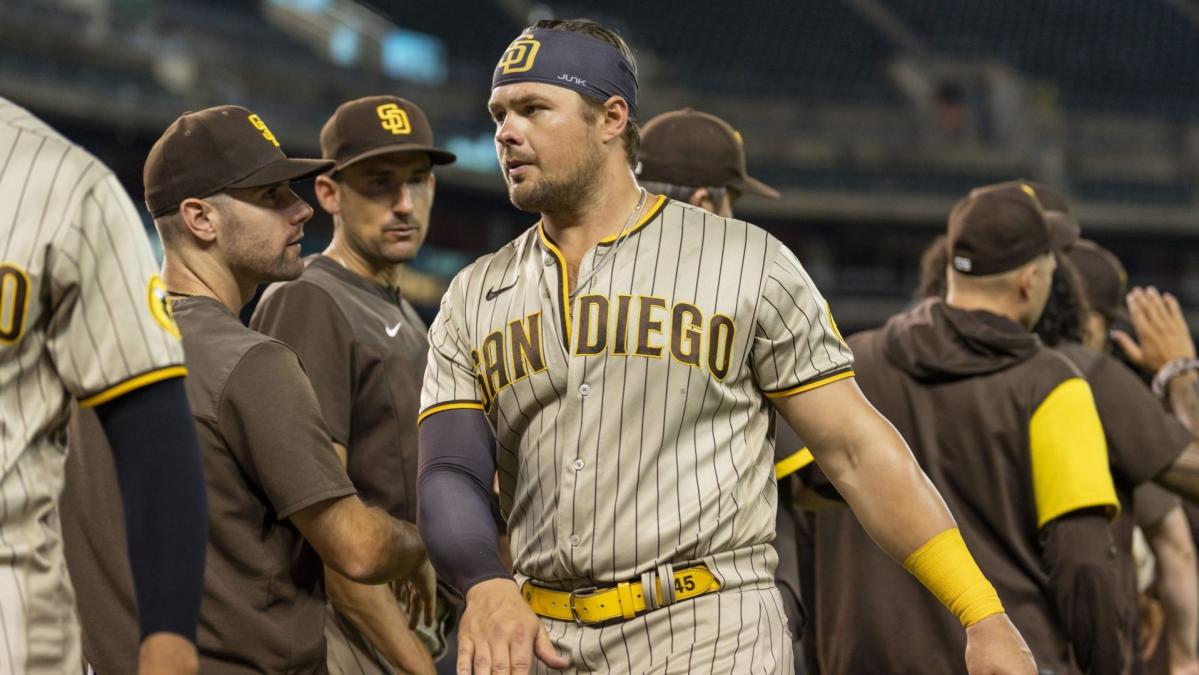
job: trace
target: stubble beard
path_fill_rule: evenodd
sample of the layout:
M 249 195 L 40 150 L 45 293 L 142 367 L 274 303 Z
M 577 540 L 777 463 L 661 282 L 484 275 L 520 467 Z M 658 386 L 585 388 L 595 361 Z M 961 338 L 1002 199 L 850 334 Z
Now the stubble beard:
M 509 183 L 510 202 L 520 210 L 533 213 L 550 213 L 575 211 L 579 205 L 586 203 L 597 190 L 602 167 L 602 156 L 598 147 L 588 143 L 588 150 L 571 172 L 560 179 L 553 180 L 544 176 L 529 190 L 519 194 L 514 184 Z

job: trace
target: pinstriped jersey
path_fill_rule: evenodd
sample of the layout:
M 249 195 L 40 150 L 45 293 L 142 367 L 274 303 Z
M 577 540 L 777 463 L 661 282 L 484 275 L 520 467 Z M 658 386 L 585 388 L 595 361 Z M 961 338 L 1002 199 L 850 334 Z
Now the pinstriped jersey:
M 73 595 L 63 559 L 56 501 L 62 488 L 66 425 L 72 398 L 93 406 L 156 380 L 183 375 L 181 345 L 139 216 L 112 173 L 101 163 L 19 107 L 0 98 L 0 673 L 61 673 L 79 670 L 79 657 Z
M 659 197 L 647 215 L 627 232 L 600 242 L 581 259 L 577 289 L 569 289 L 564 257 L 539 224 L 494 254 L 479 259 L 456 276 L 430 330 L 430 354 L 423 391 L 421 419 L 446 409 L 471 408 L 483 410 L 495 433 L 501 507 L 507 519 L 516 572 L 550 583 L 626 581 L 663 563 L 707 563 L 726 586 L 770 583 L 776 558 L 772 548 L 777 497 L 772 460 L 772 411 L 769 401 L 852 375 L 852 354 L 836 331 L 828 307 L 794 255 L 774 237 L 752 225 Z

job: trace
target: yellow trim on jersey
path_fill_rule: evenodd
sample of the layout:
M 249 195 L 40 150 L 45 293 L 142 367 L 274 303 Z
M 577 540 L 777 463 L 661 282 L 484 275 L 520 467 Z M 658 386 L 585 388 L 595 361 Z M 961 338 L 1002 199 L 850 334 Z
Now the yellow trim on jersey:
M 434 414 L 450 410 L 460 409 L 464 409 L 484 411 L 485 409 L 482 403 L 474 402 L 461 402 L 459 401 L 433 405 L 418 415 L 417 425 L 421 424 L 426 418 Z
M 783 478 L 802 469 L 815 461 L 814 457 L 809 449 L 804 447 L 784 459 L 778 460 L 775 464 L 775 472 L 776 480 Z
M 825 378 L 804 384 L 794 388 L 777 392 L 766 392 L 765 396 L 771 399 L 784 398 L 815 389 L 834 382 L 852 377 L 855 375 L 854 371 L 850 370 L 829 376 Z
M 1032 473 L 1038 528 L 1059 517 L 1080 509 L 1103 506 L 1113 518 L 1119 511 L 1119 504 L 1114 490 L 1104 432 L 1093 399 L 1091 389 L 1084 379 L 1075 377 L 1064 381 L 1049 394 L 1032 415 L 1029 432 Z
M 143 374 L 127 380 L 108 389 L 79 401 L 79 405 L 84 408 L 90 408 L 110 401 L 137 389 L 168 379 L 186 376 L 188 372 L 185 366 L 170 366 Z
M 572 325 L 568 267 L 564 255 L 545 233 L 543 222 L 538 222 L 538 229 L 543 245 L 558 259 L 561 284 L 561 295 L 560 300 L 563 317 L 567 350 L 569 351 L 572 343 L 571 339 Z
M 654 218 L 665 204 L 668 198 L 664 195 L 658 195 L 656 200 L 649 210 L 626 232 L 623 230 L 614 235 L 601 239 L 597 244 L 604 245 L 609 245 L 614 243 L 622 236 L 630 236 L 645 226 L 650 221 Z

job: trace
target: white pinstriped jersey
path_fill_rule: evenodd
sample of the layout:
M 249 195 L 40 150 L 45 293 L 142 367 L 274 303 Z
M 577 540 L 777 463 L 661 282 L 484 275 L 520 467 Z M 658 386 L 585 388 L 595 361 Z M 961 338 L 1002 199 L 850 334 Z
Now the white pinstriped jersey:
M 80 660 L 73 594 L 63 558 L 56 499 L 62 490 L 66 424 L 72 399 L 94 406 L 147 383 L 184 374 L 182 349 L 140 218 L 113 174 L 90 154 L 71 143 L 23 109 L 0 98 L 0 673 L 77 673 Z
M 659 197 L 650 212 L 624 236 L 602 241 L 582 258 L 578 275 L 581 287 L 568 294 L 564 258 L 538 225 L 497 252 L 479 259 L 454 279 L 430 331 L 431 352 L 423 392 L 421 419 L 451 408 L 483 409 L 495 432 L 502 509 L 507 518 L 516 572 L 550 583 L 611 582 L 629 580 L 661 563 L 705 562 L 727 587 L 771 584 L 776 555 L 767 543 L 773 538 L 777 496 L 773 468 L 772 396 L 789 395 L 852 375 L 852 355 L 836 331 L 828 307 L 794 255 L 774 237 L 752 225 Z

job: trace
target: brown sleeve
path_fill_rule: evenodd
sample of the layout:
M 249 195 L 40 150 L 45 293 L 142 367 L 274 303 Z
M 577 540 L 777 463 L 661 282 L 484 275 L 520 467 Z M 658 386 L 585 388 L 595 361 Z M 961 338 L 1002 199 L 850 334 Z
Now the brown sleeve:
M 233 455 L 273 507 L 277 519 L 282 520 L 313 503 L 354 494 L 355 490 L 335 452 L 315 397 L 295 354 L 285 346 L 274 342 L 265 342 L 254 347 L 244 355 L 228 379 L 222 397 L 218 426 Z
M 1097 408 L 1109 440 L 1108 447 L 1112 470 L 1133 485 L 1139 485 L 1148 481 L 1171 465 L 1193 439 L 1187 429 L 1167 412 L 1140 379 L 1125 365 L 1113 359 L 1105 359 L 1087 375 L 1091 382 Z
M 1124 628 L 1131 598 L 1126 598 L 1121 587 L 1116 550 L 1104 511 L 1098 508 L 1073 511 L 1047 523 L 1041 530 L 1042 557 L 1049 573 L 1049 589 L 1076 660 L 1087 675 L 1117 675 L 1122 672 L 1127 655 L 1124 649 Z
M 303 280 L 274 286 L 258 305 L 250 322 L 251 328 L 276 338 L 294 349 L 299 356 L 317 399 L 323 416 L 334 441 L 348 448 L 351 426 L 354 375 L 352 367 L 353 333 L 344 316 L 331 296 L 322 288 Z
M 1133 493 L 1133 513 L 1136 525 L 1143 529 L 1155 525 L 1177 506 L 1181 505 L 1181 501 L 1178 497 L 1153 483 L 1145 483 L 1136 488 Z

